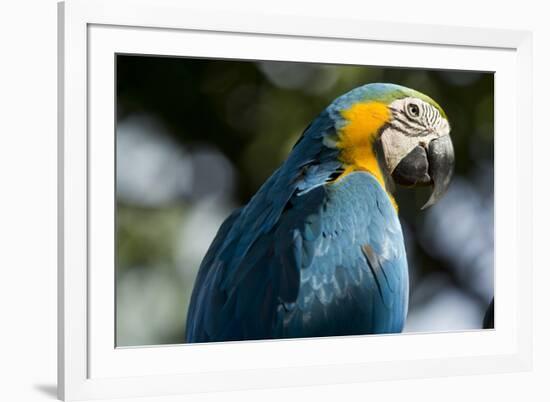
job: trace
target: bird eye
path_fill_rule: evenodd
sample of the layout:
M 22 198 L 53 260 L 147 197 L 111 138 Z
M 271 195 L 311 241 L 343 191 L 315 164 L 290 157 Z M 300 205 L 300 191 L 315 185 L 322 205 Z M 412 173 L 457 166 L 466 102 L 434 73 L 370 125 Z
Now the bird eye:
M 420 113 L 420 110 L 417 104 L 412 103 L 408 105 L 407 104 L 407 108 L 408 114 L 412 117 L 419 117 Z

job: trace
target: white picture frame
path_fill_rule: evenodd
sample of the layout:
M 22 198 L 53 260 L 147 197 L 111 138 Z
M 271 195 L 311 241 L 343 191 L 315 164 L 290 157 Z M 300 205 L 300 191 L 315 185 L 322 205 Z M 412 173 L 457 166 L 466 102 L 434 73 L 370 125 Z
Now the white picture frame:
M 531 33 L 520 31 L 372 22 L 360 20 L 326 20 L 295 16 L 215 13 L 174 0 L 70 0 L 59 4 L 59 246 L 58 393 L 62 400 L 156 396 L 194 392 L 318 384 L 530 370 L 532 358 L 531 321 L 532 220 L 531 129 Z M 495 71 L 495 257 L 496 329 L 488 331 L 335 338 L 133 348 L 114 348 L 114 240 L 112 230 L 114 215 L 114 55 L 118 53 L 157 54 L 161 55 L 281 60 Z M 520 134 L 523 146 L 514 146 Z M 507 102 L 502 101 L 506 87 Z

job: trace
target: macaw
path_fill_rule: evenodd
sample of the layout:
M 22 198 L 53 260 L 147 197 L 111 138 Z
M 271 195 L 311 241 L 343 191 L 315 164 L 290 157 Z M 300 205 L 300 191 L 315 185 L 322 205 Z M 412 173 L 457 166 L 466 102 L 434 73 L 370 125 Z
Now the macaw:
M 285 161 L 267 180 L 245 206 L 233 212 L 222 224 L 199 268 L 189 306 L 185 336 L 186 343 L 393 333 L 402 331 L 407 314 L 409 289 L 407 260 L 397 205 L 391 193 L 394 183 L 406 186 L 432 185 L 432 192 L 423 209 L 437 202 L 446 191 L 453 173 L 454 155 L 448 120 L 442 108 L 433 100 L 420 92 L 396 84 L 374 83 L 358 87 L 336 99 L 310 123 L 296 143 Z

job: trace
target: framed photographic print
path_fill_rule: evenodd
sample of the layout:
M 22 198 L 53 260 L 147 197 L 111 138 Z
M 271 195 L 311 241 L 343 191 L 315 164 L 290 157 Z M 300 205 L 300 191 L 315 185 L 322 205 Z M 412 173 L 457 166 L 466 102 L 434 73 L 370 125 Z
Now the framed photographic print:
M 172 1 L 70 1 L 59 4 L 59 217 L 59 396 L 66 400 L 169 395 L 179 393 L 527 370 L 531 364 L 531 184 L 530 159 L 531 36 L 528 32 L 259 15 L 218 15 Z

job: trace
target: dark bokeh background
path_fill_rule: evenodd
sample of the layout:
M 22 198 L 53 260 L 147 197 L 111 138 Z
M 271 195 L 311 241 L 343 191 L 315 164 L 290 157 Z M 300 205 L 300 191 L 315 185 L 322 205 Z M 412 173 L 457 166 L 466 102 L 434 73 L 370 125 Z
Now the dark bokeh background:
M 117 197 L 116 340 L 118 346 L 182 343 L 187 306 L 198 266 L 220 224 L 233 208 L 246 203 L 268 176 L 280 165 L 306 125 L 336 97 L 357 86 L 373 82 L 390 82 L 411 87 L 429 95 L 441 105 L 450 119 L 456 155 L 456 172 L 448 193 L 437 205 L 423 212 L 419 209 L 429 195 L 423 190 L 399 190 L 396 196 L 406 240 L 411 281 L 411 301 L 405 331 L 442 331 L 480 328 L 484 312 L 493 295 L 493 73 L 483 73 L 276 62 L 254 62 L 119 55 L 117 59 Z

